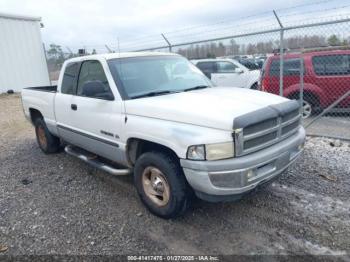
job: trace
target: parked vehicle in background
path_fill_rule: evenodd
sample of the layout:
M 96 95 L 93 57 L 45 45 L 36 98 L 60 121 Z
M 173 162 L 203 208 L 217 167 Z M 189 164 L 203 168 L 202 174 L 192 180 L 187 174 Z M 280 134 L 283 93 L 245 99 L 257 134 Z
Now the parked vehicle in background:
M 263 62 L 259 61 L 258 63 L 255 59 L 241 59 L 236 61 L 238 61 L 238 62 L 250 70 L 260 70 L 262 68 Z
M 191 62 L 197 66 L 214 84 L 222 86 L 228 86 L 244 88 L 257 89 L 260 75 L 260 70 L 250 70 L 246 67 L 235 60 L 231 59 L 203 59 L 201 60 L 191 60 Z
M 166 53 L 137 52 L 86 56 L 69 59 L 63 65 L 57 87 L 37 87 L 23 89 L 22 99 L 25 116 L 34 125 L 39 146 L 44 153 L 54 153 L 59 151 L 61 139 L 66 142 L 65 151 L 93 166 L 113 175 L 133 175 L 135 185 L 140 198 L 150 211 L 159 216 L 166 218 L 178 216 L 186 210 L 194 193 L 200 198 L 213 202 L 218 201 L 235 200 L 258 186 L 271 180 L 283 172 L 302 153 L 305 137 L 305 130 L 300 124 L 300 116 L 298 103 L 279 96 L 248 89 L 225 87 L 215 87 L 203 73 L 186 59 L 178 55 Z
M 304 108 L 303 117 L 307 118 L 316 112 L 325 109 L 348 91 L 350 90 L 350 50 L 329 50 L 327 51 L 307 51 L 302 54 L 287 54 L 283 56 L 283 96 L 293 99 L 299 99 L 300 91 L 301 60 L 304 64 L 303 69 L 304 81 L 303 106 Z M 268 58 L 265 63 L 261 74 L 260 87 L 261 90 L 270 93 L 279 94 L 280 58 L 279 54 Z M 350 96 L 338 105 L 337 110 L 342 111 L 348 111 L 350 104 Z

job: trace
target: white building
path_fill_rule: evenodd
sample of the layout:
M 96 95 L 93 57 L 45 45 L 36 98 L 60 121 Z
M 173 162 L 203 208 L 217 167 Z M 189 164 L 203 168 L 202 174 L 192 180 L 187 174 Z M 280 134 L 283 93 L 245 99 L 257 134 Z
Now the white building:
M 41 36 L 40 24 L 41 18 L 39 17 L 33 17 L 13 15 L 0 13 L 0 93 L 6 92 L 9 90 L 19 91 L 25 87 L 50 85 L 49 77 L 44 49 Z

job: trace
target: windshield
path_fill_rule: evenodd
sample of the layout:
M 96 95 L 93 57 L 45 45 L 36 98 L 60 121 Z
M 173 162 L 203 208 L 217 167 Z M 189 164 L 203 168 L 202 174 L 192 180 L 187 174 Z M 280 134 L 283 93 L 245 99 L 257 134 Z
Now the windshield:
M 120 58 L 109 60 L 109 66 L 114 79 L 123 98 L 124 99 L 130 99 L 150 95 L 158 95 L 186 91 L 186 89 L 193 90 L 205 87 L 211 87 L 213 86 L 209 79 L 196 67 L 185 58 L 178 56 L 147 56 L 143 57 Z

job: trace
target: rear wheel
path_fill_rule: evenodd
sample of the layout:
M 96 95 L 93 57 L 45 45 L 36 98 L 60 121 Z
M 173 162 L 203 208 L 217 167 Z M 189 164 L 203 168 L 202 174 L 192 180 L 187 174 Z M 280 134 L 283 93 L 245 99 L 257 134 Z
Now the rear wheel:
M 60 147 L 60 142 L 59 138 L 51 134 L 42 118 L 38 118 L 37 120 L 36 118 L 34 125 L 35 125 L 35 129 L 37 141 L 40 148 L 43 152 L 47 154 L 54 153 L 58 152 Z
M 181 215 L 186 211 L 189 206 L 190 198 L 190 189 L 185 178 L 182 170 L 176 158 L 168 154 L 161 152 L 146 152 L 139 157 L 136 162 L 134 172 L 134 180 L 140 198 L 147 208 L 155 215 L 165 218 L 173 218 Z

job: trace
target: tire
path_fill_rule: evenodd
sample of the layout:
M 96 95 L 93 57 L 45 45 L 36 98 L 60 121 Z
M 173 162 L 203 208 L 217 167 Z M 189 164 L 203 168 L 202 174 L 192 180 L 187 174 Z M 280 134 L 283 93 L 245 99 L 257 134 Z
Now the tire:
M 307 119 L 313 115 L 314 115 L 320 112 L 320 108 L 318 107 L 319 103 L 317 98 L 311 94 L 311 96 L 309 93 L 305 93 L 303 97 L 303 106 L 302 117 L 303 119 Z M 291 99 L 299 100 L 299 94 L 288 97 Z
M 37 118 L 34 123 L 35 127 L 35 131 L 37 140 L 37 142 L 41 150 L 46 154 L 50 154 L 58 152 L 60 148 L 60 139 L 57 137 L 51 134 L 47 127 L 45 121 L 41 118 Z
M 310 116 L 314 114 L 314 106 L 310 100 L 306 98 L 303 101 L 303 105 L 302 118 L 305 119 L 309 118 Z
M 311 95 L 305 94 L 304 96 L 303 103 L 303 107 L 302 118 L 305 119 L 306 119 L 314 115 L 315 115 L 319 114 L 322 110 L 319 106 L 319 104 L 318 99 Z
M 146 152 L 137 159 L 134 170 L 134 180 L 137 191 L 141 200 L 150 212 L 160 217 L 168 219 L 183 215 L 190 205 L 190 188 L 186 180 L 182 170 L 178 162 L 178 160 L 168 154 L 161 152 Z

